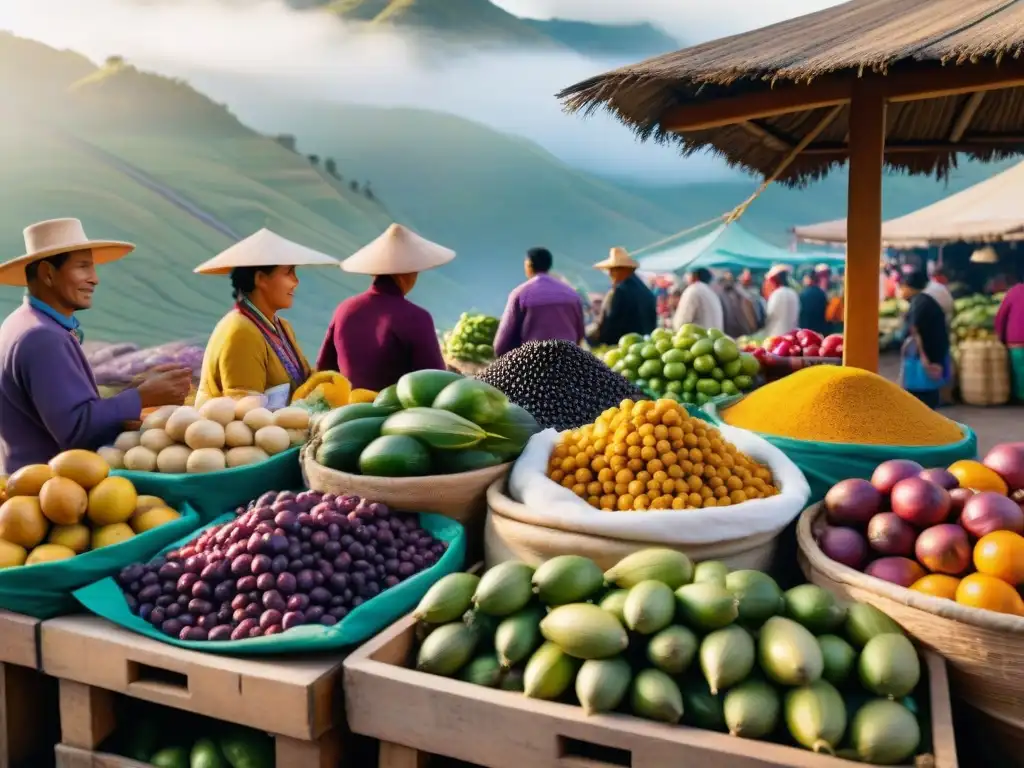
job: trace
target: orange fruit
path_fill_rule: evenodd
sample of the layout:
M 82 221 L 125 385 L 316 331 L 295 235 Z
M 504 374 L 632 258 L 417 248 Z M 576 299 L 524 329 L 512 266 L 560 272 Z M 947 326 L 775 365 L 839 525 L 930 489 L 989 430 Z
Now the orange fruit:
M 988 534 L 981 538 L 974 547 L 973 560 L 978 572 L 998 578 L 1014 587 L 1024 584 L 1024 536 L 1011 531 L 999 530 Z
M 948 470 L 958 481 L 961 487 L 972 489 L 978 492 L 989 491 L 1007 495 L 1009 490 L 1007 485 L 1001 476 L 978 461 L 970 460 L 960 460 L 949 466 Z
M 929 574 L 917 580 L 910 586 L 911 590 L 932 596 L 952 600 L 956 600 L 956 592 L 961 580 L 957 577 L 942 574 Z
M 962 579 L 956 591 L 956 602 L 965 606 L 1014 615 L 1024 615 L 1024 601 L 1013 587 L 996 577 L 980 573 L 972 573 Z

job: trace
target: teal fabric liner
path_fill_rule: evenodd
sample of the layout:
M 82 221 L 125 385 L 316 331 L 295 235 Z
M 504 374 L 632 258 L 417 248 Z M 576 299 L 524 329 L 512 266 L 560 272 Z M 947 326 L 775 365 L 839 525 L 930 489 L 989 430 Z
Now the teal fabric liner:
M 121 470 L 117 470 L 111 473 L 130 479 L 140 494 L 158 496 L 175 509 L 187 502 L 199 513 L 202 523 L 208 523 L 224 513 L 250 501 L 269 491 L 303 486 L 299 454 L 300 450 L 297 446 L 260 463 L 210 473 L 192 474 L 166 474 Z
M 325 652 L 360 643 L 376 634 L 404 615 L 412 611 L 430 587 L 444 576 L 461 570 L 464 564 L 466 544 L 464 526 L 446 517 L 423 512 L 419 516 L 423 528 L 450 545 L 436 564 L 378 595 L 352 610 L 346 617 L 333 626 L 310 625 L 297 627 L 277 635 L 234 641 L 183 641 L 167 636 L 131 612 L 114 578 L 106 578 L 75 592 L 74 597 L 88 610 L 121 626 L 160 641 L 197 651 L 235 655 L 264 655 Z M 184 545 L 196 538 L 201 531 L 194 532 L 164 548 L 159 554 Z M 235 515 L 231 513 L 221 516 L 207 527 L 230 521 Z
M 977 436 L 968 425 L 959 424 L 964 434 L 962 441 L 942 446 L 894 446 L 849 444 L 801 440 L 756 433 L 781 450 L 803 471 L 811 487 L 810 505 L 821 501 L 831 486 L 847 477 L 869 479 L 877 466 L 884 461 L 897 458 L 914 460 L 926 468 L 946 467 L 958 460 L 977 458 Z M 704 416 L 716 423 L 723 423 L 717 412 L 737 402 L 740 398 L 733 398 L 727 401 L 704 405 Z
M 187 504 L 179 505 L 180 518 L 116 544 L 82 553 L 71 559 L 0 570 L 0 608 L 42 619 L 74 612 L 79 608 L 72 594 L 75 590 L 116 573 L 129 564 L 150 558 L 169 544 L 187 534 L 191 535 L 201 523 L 198 513 Z

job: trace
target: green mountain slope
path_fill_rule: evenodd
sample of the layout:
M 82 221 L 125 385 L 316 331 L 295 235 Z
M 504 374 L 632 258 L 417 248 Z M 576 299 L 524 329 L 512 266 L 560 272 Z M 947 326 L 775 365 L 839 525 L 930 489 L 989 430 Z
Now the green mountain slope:
M 587 173 L 570 168 L 533 143 L 448 114 L 407 108 L 383 109 L 351 105 L 338 106 L 280 103 L 260 105 L 249 103 L 245 113 L 258 124 L 275 129 L 285 114 L 304 146 L 333 157 L 360 177 L 372 178 L 374 189 L 400 219 L 416 221 L 425 235 L 457 249 L 459 256 L 448 269 L 461 280 L 482 289 L 478 307 L 497 312 L 503 305 L 505 293 L 522 279 L 522 260 L 525 249 L 542 244 L 556 253 L 556 270 L 601 289 L 607 286 L 604 278 L 590 267 L 616 245 L 633 248 L 663 236 L 674 216 L 650 202 Z
M 487 0 L 284 0 L 291 6 L 298 9 L 321 8 L 347 21 L 364 24 L 368 28 L 391 28 L 406 29 L 455 42 L 477 45 L 497 44 L 536 48 L 567 48 L 589 56 L 650 56 L 681 48 L 680 44 L 666 33 L 650 24 L 609 25 L 558 19 L 543 20 L 517 17 Z
M 63 216 L 82 217 L 89 232 L 136 241 L 140 248 L 125 261 L 102 270 L 97 306 L 82 320 L 91 338 L 157 343 L 183 337 L 203 338 L 232 303 L 227 278 L 194 276 L 192 269 L 235 240 L 265 226 L 285 236 L 343 258 L 380 233 L 392 219 L 382 206 L 346 189 L 297 154 L 241 125 L 230 113 L 181 83 L 120 66 L 83 72 L 80 66 L 65 70 L 76 78 L 63 84 L 58 77 L 41 84 L 35 96 L 50 95 L 41 102 L 62 105 L 54 112 L 15 109 L 0 125 L 0 183 L 6 192 L 0 211 L 0 253 L 21 254 L 21 228 L 35 220 Z M 298 302 L 289 313 L 307 353 L 314 355 L 335 304 L 341 299 L 363 289 L 369 281 L 331 268 L 305 271 Z M 25 93 L 24 72 L 31 66 L 52 73 L 61 54 L 44 46 L 17 41 L 19 69 L 0 71 L 0 98 L 8 105 Z M 412 298 L 437 309 L 440 322 L 452 322 L 468 295 L 441 270 L 425 276 Z M 21 290 L 0 288 L 0 313 L 20 302 Z M 0 51 L 17 38 L 2 36 Z M 54 126 L 73 129 L 72 133 L 55 132 Z

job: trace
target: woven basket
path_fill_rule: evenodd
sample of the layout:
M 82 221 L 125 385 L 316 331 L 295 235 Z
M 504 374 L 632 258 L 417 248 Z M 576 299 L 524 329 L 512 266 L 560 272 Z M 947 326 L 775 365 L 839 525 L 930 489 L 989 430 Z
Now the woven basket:
M 993 406 L 1006 404 L 1011 398 L 1010 368 L 1007 348 L 995 340 L 986 341 L 965 341 L 960 346 L 959 375 L 959 389 L 961 398 L 965 404 L 977 406 Z
M 800 564 L 808 580 L 844 597 L 873 605 L 893 618 L 916 640 L 947 658 L 953 696 L 1002 724 L 1003 734 L 1015 734 L 1018 741 L 1024 744 L 1024 618 L 961 606 L 950 600 L 929 596 L 874 578 L 831 560 L 818 547 L 815 535 L 824 524 L 823 505 L 817 504 L 805 510 L 798 521 L 797 534 Z
M 695 561 L 720 560 L 733 569 L 769 569 L 776 545 L 777 534 L 767 533 L 705 545 L 689 544 L 685 546 L 619 539 L 541 526 L 523 521 L 525 506 L 506 495 L 503 478 L 491 484 L 486 494 L 488 512 L 484 530 L 484 556 L 487 567 L 515 558 L 535 566 L 557 555 L 576 554 L 590 558 L 603 569 L 608 569 L 628 554 L 654 546 L 665 547 L 683 552 Z
M 509 463 L 470 472 L 442 475 L 396 478 L 356 475 L 328 468 L 314 461 L 311 442 L 302 450 L 301 461 L 304 480 L 309 489 L 337 494 L 351 494 L 382 503 L 399 510 L 412 512 L 429 511 L 449 517 L 467 526 L 475 521 L 481 522 L 486 512 L 486 491 L 490 484 L 505 477 L 511 467 Z

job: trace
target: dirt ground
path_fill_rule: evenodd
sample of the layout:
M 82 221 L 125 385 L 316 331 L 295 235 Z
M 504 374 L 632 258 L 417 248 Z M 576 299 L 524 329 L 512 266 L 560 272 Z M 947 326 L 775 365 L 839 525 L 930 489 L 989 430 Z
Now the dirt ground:
M 979 454 L 983 455 L 995 445 L 1004 442 L 1024 441 L 1024 405 L 1014 405 L 986 408 L 957 404 L 941 408 L 941 412 L 950 418 L 970 426 L 977 433 Z M 885 354 L 880 361 L 880 372 L 892 381 L 897 381 L 899 374 L 899 357 L 895 354 Z

